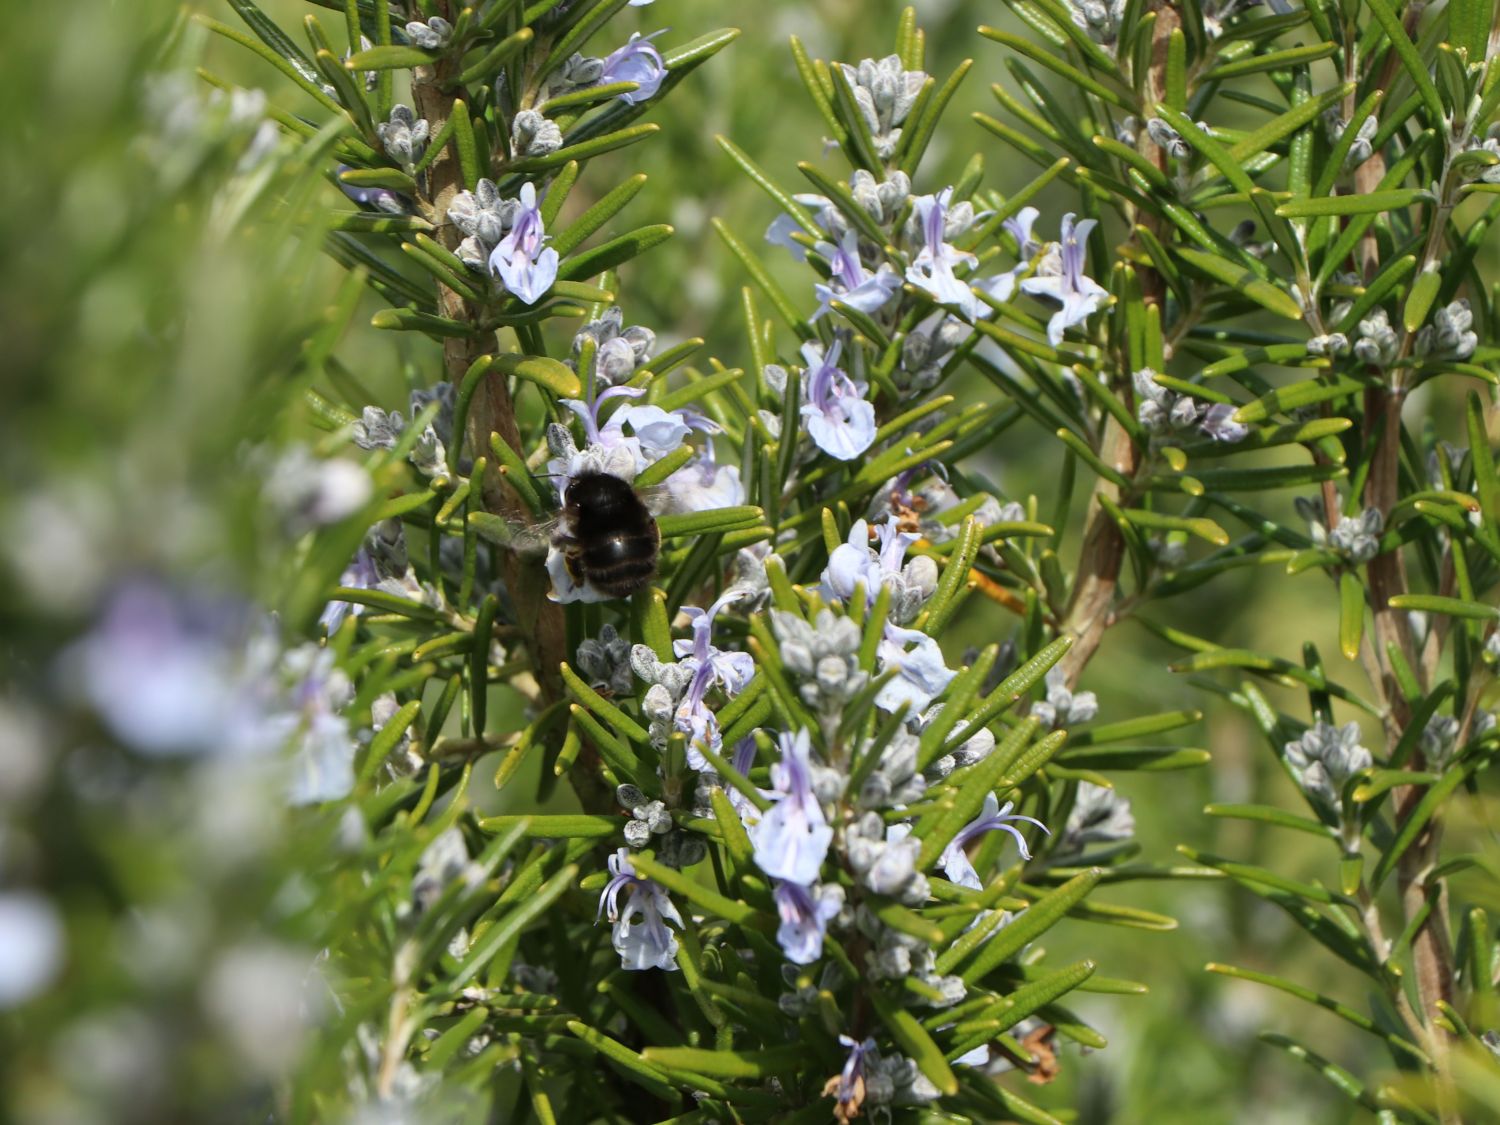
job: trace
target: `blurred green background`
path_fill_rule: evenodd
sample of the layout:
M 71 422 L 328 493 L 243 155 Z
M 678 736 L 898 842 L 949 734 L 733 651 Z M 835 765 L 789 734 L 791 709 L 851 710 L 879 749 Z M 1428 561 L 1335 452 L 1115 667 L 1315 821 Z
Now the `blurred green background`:
M 224 389 L 274 378 L 287 359 L 285 322 L 330 300 L 340 272 L 328 262 L 298 263 L 298 276 L 267 272 L 259 258 L 216 256 L 162 216 L 122 206 L 140 187 L 117 182 L 139 108 L 116 101 L 129 58 L 154 46 L 171 5 L 85 2 L 20 15 L 14 29 L 53 44 L 0 78 L 12 140 L 0 157 L 15 195 L 1 222 L 7 234 L 5 400 L 11 426 L 30 435 L 3 450 L 11 480 L 58 477 L 65 462 L 93 474 L 142 472 L 144 481 L 188 474 L 225 476 L 229 493 L 244 473 L 220 432 L 183 434 L 173 419 L 200 415 Z M 1369 1037 L 1280 994 L 1203 972 L 1209 960 L 1274 972 L 1365 1008 L 1360 978 L 1311 944 L 1279 911 L 1224 883 L 1130 883 L 1098 897 L 1173 915 L 1180 925 L 1168 934 L 1073 923 L 1052 938 L 1057 956 L 1097 960 L 1100 974 L 1147 983 L 1144 997 L 1081 996 L 1075 1007 L 1110 1038 L 1110 1048 L 1084 1059 L 1069 1047 L 1057 1082 L 1028 1092 L 1050 1108 L 1077 1104 L 1083 1122 L 1339 1122 L 1359 1119 L 1317 1076 L 1255 1038 L 1262 1028 L 1289 1032 L 1358 1074 L 1390 1066 Z M 663 131 L 648 143 L 598 159 L 568 205 L 580 210 L 629 173 L 644 169 L 652 179 L 620 222 L 674 224 L 677 238 L 628 266 L 620 285 L 626 321 L 655 328 L 664 346 L 695 335 L 731 367 L 745 361 L 738 295 L 747 278 L 707 224 L 719 216 L 755 245 L 775 209 L 713 143 L 716 133 L 730 137 L 787 187 L 803 189 L 796 162 L 813 161 L 838 176 L 843 166 L 822 150 L 823 129 L 793 69 L 786 38 L 796 33 L 815 57 L 851 61 L 887 53 L 900 7 L 896 0 L 660 0 L 636 14 L 643 32 L 668 27 L 665 43 L 685 41 L 722 25 L 742 28 L 741 40 L 692 77 L 656 119 Z M 1103 720 L 1180 707 L 1202 707 L 1206 718 L 1181 741 L 1212 750 L 1213 764 L 1197 772 L 1131 775 L 1120 786 L 1133 802 L 1143 860 L 1170 862 L 1178 843 L 1268 866 L 1291 877 L 1334 881 L 1333 858 L 1310 838 L 1202 815 L 1209 801 L 1258 801 L 1295 809 L 1298 798 L 1265 747 L 1237 715 L 1165 668 L 1175 653 L 1134 623 L 1114 630 L 1082 681 L 1099 695 Z M 1298 658 L 1303 641 L 1317 642 L 1336 675 L 1357 688 L 1360 673 L 1337 656 L 1335 598 L 1322 576 L 1240 571 L 1172 604 L 1173 623 L 1220 642 Z M 1009 192 L 1033 173 L 967 118 L 973 110 L 995 111 L 988 85 L 1006 79 L 1001 48 L 973 34 L 979 23 L 1014 24 L 1003 4 L 922 0 L 915 6 L 928 38 L 929 69 L 943 77 L 966 57 L 976 62 L 914 186 L 923 193 L 942 188 L 976 151 L 986 157 L 986 186 Z M 347 337 L 339 353 L 392 407 L 403 406 L 407 381 L 433 382 L 441 373 L 437 348 L 363 327 Z M 1008 430 L 977 466 L 1009 495 L 1054 505 L 1059 446 L 1024 424 Z M 253 532 L 232 544 L 198 544 L 171 523 L 172 496 L 121 486 L 141 507 L 119 514 L 120 537 L 67 550 L 130 552 L 129 535 L 153 541 L 180 535 L 190 551 L 253 560 Z M 278 103 L 307 112 L 270 67 L 226 43 L 212 41 L 206 66 L 241 85 L 264 87 Z M 949 657 L 966 645 L 1004 640 L 1016 624 L 1001 608 L 977 603 Z M 1460 799 L 1450 831 L 1454 849 L 1496 851 L 1480 805 Z M 189 339 L 164 342 L 151 335 L 162 317 L 154 302 L 199 301 Z M 311 6 L 291 0 L 266 0 L 265 8 L 293 33 Z M 1058 186 L 1041 199 L 1044 231 L 1077 202 Z M 806 286 L 806 275 L 782 254 L 765 257 L 787 285 Z M 1500 909 L 1494 885 L 1458 883 L 1475 902 Z M 120 436 L 109 420 L 123 410 L 155 419 Z M 18 644 L 28 613 L 8 606 L 7 649 Z M 1305 715 L 1305 701 L 1273 687 L 1267 693 L 1290 712 Z M 194 8 L 233 23 L 227 4 L 199 0 Z M 956 388 L 961 401 L 989 390 L 974 382 Z M 1290 497 L 1275 497 L 1265 507 L 1288 514 Z M 179 366 L 168 373 L 153 367 L 168 353 Z M 1073 514 L 1080 518 L 1086 481 L 1079 484 Z

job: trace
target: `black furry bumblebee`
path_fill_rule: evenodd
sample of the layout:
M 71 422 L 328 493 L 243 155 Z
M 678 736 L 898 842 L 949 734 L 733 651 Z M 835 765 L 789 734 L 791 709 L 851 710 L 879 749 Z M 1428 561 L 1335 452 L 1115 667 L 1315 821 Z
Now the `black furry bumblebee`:
M 561 519 L 551 542 L 562 551 L 569 575 L 580 585 L 588 585 L 612 598 L 626 598 L 646 587 L 657 573 L 660 537 L 655 517 L 635 489 L 625 479 L 600 471 L 588 471 L 575 476 L 566 486 Z

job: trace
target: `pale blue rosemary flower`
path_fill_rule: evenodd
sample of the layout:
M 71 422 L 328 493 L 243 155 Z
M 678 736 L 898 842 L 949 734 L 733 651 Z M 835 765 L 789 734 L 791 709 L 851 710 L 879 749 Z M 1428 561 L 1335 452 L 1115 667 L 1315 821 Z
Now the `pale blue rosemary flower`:
M 877 650 L 880 672 L 895 668 L 898 674 L 883 685 L 876 696 L 875 704 L 888 711 L 895 711 L 904 703 L 909 705 L 908 713 L 913 716 L 924 709 L 945 689 L 957 673 L 947 667 L 937 641 L 919 630 L 904 628 L 888 622 Z
M 985 308 L 967 284 L 954 273 L 955 267 L 976 265 L 978 259 L 972 253 L 958 249 L 945 240 L 945 220 L 952 193 L 952 188 L 946 188 L 935 195 L 916 196 L 912 202 L 924 245 L 906 271 L 906 280 L 926 292 L 939 304 L 958 309 L 970 320 L 978 319 Z
M 823 1090 L 823 1095 L 835 1097 L 834 1119 L 843 1124 L 853 1120 L 862 1114 L 866 1096 L 866 1055 L 879 1057 L 875 1038 L 867 1038 L 861 1042 L 840 1033 L 839 1043 L 849 1050 L 840 1074 L 829 1079 Z
M 489 258 L 489 269 L 501 282 L 504 288 L 528 305 L 533 305 L 550 290 L 556 279 L 559 259 L 557 250 L 545 245 L 547 238 L 542 217 L 537 202 L 535 185 L 529 182 L 522 185 L 519 197 L 520 205 L 507 232 L 496 245 Z
M 862 582 L 867 604 L 874 604 L 883 585 L 891 589 L 891 620 L 901 625 L 912 621 L 936 588 L 938 573 L 936 563 L 928 556 L 919 556 L 902 565 L 906 549 L 922 536 L 899 530 L 891 521 L 876 525 L 879 551 L 870 549 L 868 523 L 862 519 L 853 524 L 847 542 L 834 549 L 820 578 L 820 593 L 829 601 L 849 602 Z
M 339 187 L 343 194 L 352 201 L 366 207 L 389 214 L 408 214 L 411 210 L 411 204 L 408 198 L 388 188 L 360 187 L 345 183 L 338 174 L 353 170 L 350 165 L 340 164 L 335 168 Z
M 629 481 L 648 466 L 678 448 L 694 430 L 710 433 L 718 432 L 718 425 L 702 415 L 685 410 L 667 411 L 656 405 L 629 405 L 615 410 L 607 420 L 600 421 L 605 402 L 618 398 L 637 398 L 645 394 L 644 389 L 620 386 L 603 388 L 592 401 L 563 399 L 559 403 L 582 421 L 586 446 L 580 451 L 566 428 L 557 424 L 548 427 L 547 439 L 554 455 L 546 464 L 560 503 L 572 479 L 584 473 L 605 472 Z
M 824 938 L 829 922 L 837 916 L 843 907 L 845 896 L 843 888 L 835 883 L 805 886 L 789 881 L 780 881 L 773 894 L 780 920 L 776 938 L 788 960 L 796 964 L 810 964 L 821 956 Z
M 691 673 L 687 690 L 676 711 L 675 726 L 689 736 L 687 760 L 691 769 L 704 769 L 709 763 L 695 744 L 703 741 L 717 753 L 721 744 L 717 720 L 705 703 L 707 692 L 716 685 L 730 698 L 745 688 L 755 674 L 755 663 L 747 653 L 720 650 L 711 644 L 712 623 L 719 611 L 741 595 L 732 589 L 715 601 L 706 611 L 698 607 L 684 606 L 681 611 L 690 618 L 693 635 L 691 640 L 673 641 L 673 651 L 679 658 L 678 667 Z
M 872 272 L 864 266 L 860 256 L 858 235 L 852 229 L 845 231 L 839 245 L 820 241 L 816 246 L 817 252 L 828 260 L 831 270 L 829 283 L 815 283 L 814 290 L 820 304 L 809 319 L 815 321 L 831 310 L 832 302 L 836 300 L 860 312 L 873 314 L 886 305 L 901 288 L 901 277 L 884 261 Z
M 962 828 L 944 850 L 938 861 L 948 879 L 957 885 L 976 890 L 982 889 L 982 884 L 965 851 L 967 845 L 982 834 L 995 830 L 1005 831 L 1013 837 L 1023 860 L 1030 860 L 1031 854 L 1024 835 L 1014 826 L 1014 822 L 1022 821 L 1035 825 L 1045 833 L 1049 831 L 1041 821 L 1029 816 L 1010 813 L 1015 803 L 1007 801 L 1002 807 L 994 793 L 988 793 L 978 816 Z
M 798 261 L 806 261 L 807 248 L 791 237 L 794 232 L 806 233 L 803 226 L 791 213 L 782 212 L 769 224 L 764 235 L 765 242 L 784 248 Z M 795 202 L 812 210 L 815 223 L 835 238 L 841 238 L 844 231 L 848 229 L 846 222 L 827 197 L 813 193 L 795 193 L 792 197 Z
M 621 82 L 635 82 L 639 88 L 619 95 L 619 100 L 629 104 L 636 104 L 648 100 L 658 92 L 667 72 L 664 60 L 650 40 L 663 33 L 659 31 L 643 37 L 639 32 L 634 32 L 625 44 L 604 58 L 600 84 L 605 85 Z
M 606 914 L 613 926 L 612 943 L 621 960 L 621 968 L 638 971 L 654 968 L 675 972 L 678 942 L 667 922 L 673 922 L 680 929 L 685 923 L 659 883 L 636 874 L 627 848 L 621 848 L 609 857 L 608 864 L 612 877 L 601 893 L 596 920 Z M 627 896 L 623 910 L 619 908 L 618 897 L 623 889 Z
M 710 443 L 704 447 L 701 454 L 667 479 L 666 488 L 671 498 L 673 510 L 681 512 L 705 511 L 741 505 L 746 502 L 746 492 L 741 479 L 739 466 L 731 464 L 718 464 L 714 459 Z
M 773 805 L 750 831 L 756 864 L 769 876 L 806 886 L 816 882 L 833 837 L 833 830 L 828 824 L 822 807 L 813 791 L 810 738 L 807 730 L 801 730 L 794 736 L 783 733 L 778 736 L 782 759 L 771 767 Z
M 148 756 L 174 757 L 219 751 L 233 754 L 268 750 L 260 703 L 267 694 L 275 658 L 274 642 L 266 644 L 245 605 L 228 599 L 182 592 L 154 582 L 140 582 L 119 589 L 107 603 L 91 631 L 62 657 L 64 672 L 110 731 L 134 750 Z
M 837 339 L 826 351 L 810 341 L 802 346 L 801 353 L 806 367 L 802 379 L 804 403 L 800 409 L 810 436 L 819 449 L 839 460 L 851 461 L 867 450 L 874 441 L 876 430 L 874 406 L 863 397 L 863 388 L 837 365 L 842 348 L 842 341 Z
M 1096 224 L 1096 220 L 1086 219 L 1075 223 L 1075 215 L 1069 212 L 1063 218 L 1060 228 L 1060 243 L 1049 244 L 1033 275 L 1021 281 L 1021 291 L 1034 296 L 1045 297 L 1060 303 L 1061 307 L 1048 321 L 1048 337 L 1053 346 L 1060 344 L 1066 329 L 1080 324 L 1101 307 L 1108 295 L 1106 290 L 1083 272 L 1087 239 Z
M 334 666 L 336 658 L 332 650 L 309 643 L 287 651 L 282 660 L 280 674 L 291 686 L 266 719 L 268 734 L 278 745 L 291 744 L 290 774 L 287 784 L 287 800 L 296 806 L 340 799 L 352 791 L 355 781 L 353 763 L 356 746 L 344 709 L 353 701 L 354 689 L 347 676 Z
M 434 607 L 439 604 L 439 596 L 434 588 L 422 584 L 410 564 L 405 542 L 403 526 L 398 519 L 386 519 L 372 526 L 354 557 L 341 575 L 339 585 L 346 588 L 364 590 L 379 590 Z M 331 600 L 319 618 L 330 636 L 338 629 L 347 616 L 359 616 L 366 608 L 358 603 Z

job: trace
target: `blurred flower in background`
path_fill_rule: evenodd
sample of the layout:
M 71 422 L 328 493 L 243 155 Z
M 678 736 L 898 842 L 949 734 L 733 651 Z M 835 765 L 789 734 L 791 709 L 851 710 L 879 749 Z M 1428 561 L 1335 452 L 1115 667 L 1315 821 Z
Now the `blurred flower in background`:
M 209 1120 L 240 1113 L 301 1058 L 308 1030 L 335 1012 L 303 920 L 316 874 L 292 879 L 292 856 L 324 853 L 331 828 L 317 812 L 292 807 L 346 792 L 353 781 L 349 684 L 325 650 L 285 645 L 296 625 L 269 615 L 301 573 L 299 537 L 362 510 L 376 490 L 364 466 L 284 441 L 287 363 L 322 313 L 309 293 L 330 291 L 317 239 L 278 224 L 262 202 L 326 190 L 299 161 L 299 145 L 270 123 L 262 94 L 218 92 L 191 72 L 202 35 L 165 1 L 122 7 L 92 1 L 55 12 L 17 11 L 12 28 L 34 45 L 0 74 L 6 104 L 28 106 L 28 143 L 0 156 L 11 194 L 0 228 L 14 251 L 0 267 L 0 330 L 7 342 L 0 538 L 0 675 L 9 687 L 0 701 L 0 1006 L 20 1020 L 0 1030 L 0 1090 L 12 1119 L 42 1122 Z

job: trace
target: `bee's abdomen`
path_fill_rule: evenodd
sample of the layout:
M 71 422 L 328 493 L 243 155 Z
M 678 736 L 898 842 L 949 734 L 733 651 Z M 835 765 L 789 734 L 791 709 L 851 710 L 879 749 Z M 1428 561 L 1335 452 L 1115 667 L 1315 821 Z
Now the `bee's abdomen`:
M 580 553 L 583 569 L 593 586 L 612 597 L 628 597 L 645 587 L 656 573 L 658 540 L 653 521 L 650 533 L 638 534 L 619 532 L 602 535 L 586 540 L 586 548 Z

